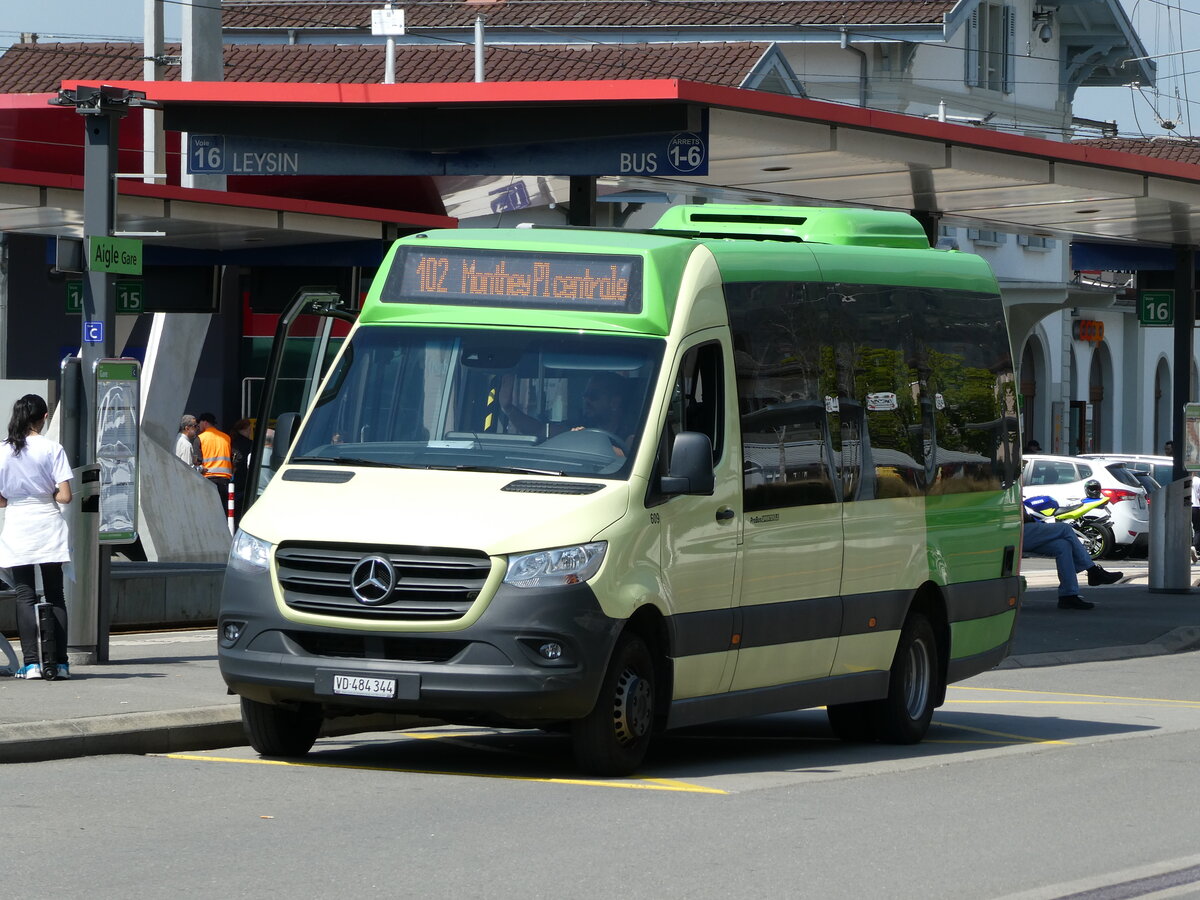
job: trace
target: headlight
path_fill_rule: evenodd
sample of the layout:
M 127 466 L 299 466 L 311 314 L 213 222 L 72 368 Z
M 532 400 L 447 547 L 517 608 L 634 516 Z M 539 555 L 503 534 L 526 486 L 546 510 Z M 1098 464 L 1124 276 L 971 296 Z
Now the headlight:
M 269 568 L 271 544 L 256 537 L 242 530 L 238 530 L 232 543 L 229 559 L 230 567 L 248 571 L 255 572 Z
M 596 542 L 587 544 L 551 549 L 510 557 L 504 583 L 524 588 L 570 585 L 586 582 L 598 571 L 606 551 L 607 542 Z

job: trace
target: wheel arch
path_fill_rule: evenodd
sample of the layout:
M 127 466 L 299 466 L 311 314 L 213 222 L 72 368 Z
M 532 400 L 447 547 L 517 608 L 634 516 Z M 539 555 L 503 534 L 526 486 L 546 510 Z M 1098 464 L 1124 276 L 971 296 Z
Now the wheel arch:
M 948 667 L 951 645 L 951 633 L 946 598 L 940 587 L 932 582 L 925 582 L 914 594 L 905 619 L 915 611 L 924 614 L 931 624 L 937 644 L 938 664 L 938 682 L 935 688 L 935 708 L 944 705 L 946 695 Z
M 647 604 L 635 611 L 628 620 L 621 633 L 636 633 L 645 643 L 654 662 L 655 672 L 658 688 L 656 692 L 655 714 L 657 729 L 662 730 L 665 726 L 670 704 L 670 699 L 673 695 L 673 669 L 670 662 L 670 638 L 666 619 L 657 607 Z

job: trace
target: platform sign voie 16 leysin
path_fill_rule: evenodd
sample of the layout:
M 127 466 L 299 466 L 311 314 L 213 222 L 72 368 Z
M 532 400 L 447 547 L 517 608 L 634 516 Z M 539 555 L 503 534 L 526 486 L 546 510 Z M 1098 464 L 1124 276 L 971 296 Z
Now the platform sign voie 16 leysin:
M 193 174 L 237 175 L 536 175 L 559 176 L 582 175 L 707 175 L 709 160 L 707 120 L 699 131 L 540 143 L 520 146 L 470 148 L 450 153 L 440 153 L 290 140 L 284 141 L 230 135 L 192 134 L 188 136 L 187 171 Z
M 137 538 L 137 505 L 138 477 L 140 364 L 135 358 L 97 359 L 94 371 L 97 401 L 96 418 L 96 460 L 100 470 L 99 515 L 99 539 L 102 543 L 117 544 L 133 543 Z

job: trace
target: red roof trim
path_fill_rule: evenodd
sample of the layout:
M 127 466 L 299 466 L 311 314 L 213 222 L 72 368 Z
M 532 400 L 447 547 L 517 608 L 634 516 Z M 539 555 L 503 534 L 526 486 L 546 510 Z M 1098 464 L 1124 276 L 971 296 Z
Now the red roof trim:
M 189 82 L 114 82 L 116 86 L 145 91 L 150 98 L 169 103 L 246 104 L 289 106 L 358 104 L 381 105 L 560 103 L 616 103 L 646 101 L 678 101 L 776 115 L 837 126 L 843 125 L 908 137 L 922 138 L 1056 161 L 1107 168 L 1142 175 L 1154 175 L 1200 182 L 1200 166 L 1128 153 L 1004 133 L 899 114 L 820 101 L 674 79 L 655 80 L 382 84 L 340 84 Z M 67 81 L 64 87 L 101 84 L 94 81 Z
M 166 200 L 175 200 L 231 207 L 260 209 L 372 221 L 424 228 L 456 228 L 458 220 L 454 217 L 291 198 L 153 184 L 122 179 L 119 183 L 119 194 Z M 0 183 L 17 184 L 83 191 L 84 176 L 0 167 Z

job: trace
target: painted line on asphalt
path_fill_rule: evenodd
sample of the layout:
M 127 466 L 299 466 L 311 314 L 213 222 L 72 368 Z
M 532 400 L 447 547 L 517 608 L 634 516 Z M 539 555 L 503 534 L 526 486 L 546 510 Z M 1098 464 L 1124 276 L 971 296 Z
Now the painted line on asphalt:
M 946 728 L 957 729 L 1004 739 L 1003 741 L 991 742 L 952 741 L 926 738 L 922 743 L 983 743 L 1022 744 L 1047 744 L 1070 745 L 1071 741 L 1013 734 L 991 730 L 984 728 L 937 720 L 933 723 Z
M 635 781 L 613 781 L 505 775 L 471 772 L 442 771 L 343 764 L 259 759 L 248 759 L 172 753 L 168 754 L 153 754 L 160 757 L 175 760 L 314 768 L 325 768 L 426 775 L 468 777 L 564 785 L 614 788 L 724 795 L 729 795 L 729 791 L 666 779 L 647 779 Z
M 1119 701 L 1167 704 L 1188 708 L 1200 707 L 1200 700 L 1184 700 L 1113 695 L 1100 695 L 1083 693 L 973 687 L 958 686 L 950 686 L 949 691 L 956 692 L 964 691 L 985 693 L 1018 694 L 1051 697 L 1076 697 L 1099 701 Z M 1015 702 L 1013 701 L 969 701 L 956 699 L 952 701 L 947 702 L 966 703 L 989 702 Z

